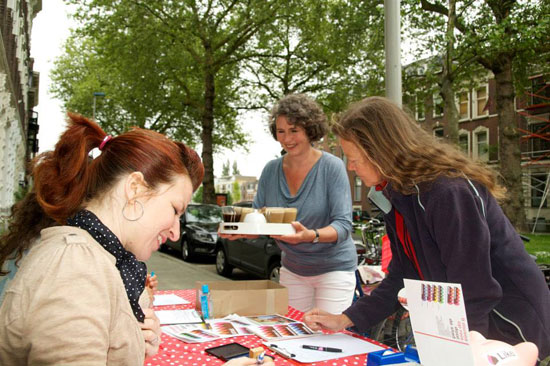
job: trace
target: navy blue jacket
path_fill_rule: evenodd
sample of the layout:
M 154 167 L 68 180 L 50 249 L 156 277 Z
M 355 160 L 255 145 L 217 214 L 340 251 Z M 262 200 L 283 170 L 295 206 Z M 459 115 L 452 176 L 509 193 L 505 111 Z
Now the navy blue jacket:
M 550 354 L 550 292 L 541 271 L 525 250 L 521 239 L 490 192 L 482 185 L 473 182 L 475 190 L 467 179 L 442 177 L 433 182 L 418 185 L 419 194 L 404 195 L 392 189 L 389 183 L 383 192 L 393 205 L 392 210 L 384 217 L 392 251 L 392 260 L 389 266 L 389 274 L 371 294 L 360 299 L 344 312 L 362 333 L 398 309 L 397 292 L 404 287 L 403 278 L 419 279 L 416 269 L 406 255 L 396 234 L 394 209 L 401 213 L 415 249 L 421 271 L 425 280 L 458 283 L 462 285 L 468 321 L 470 330 L 476 330 L 488 338 L 515 344 L 523 341 L 517 326 L 522 330 L 523 338 L 538 345 L 541 360 Z

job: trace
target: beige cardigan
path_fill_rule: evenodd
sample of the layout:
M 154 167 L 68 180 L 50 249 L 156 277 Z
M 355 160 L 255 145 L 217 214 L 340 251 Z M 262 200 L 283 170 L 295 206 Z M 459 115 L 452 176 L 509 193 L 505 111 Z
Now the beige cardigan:
M 0 365 L 143 365 L 145 353 L 145 342 L 138 323 L 133 314 L 119 272 L 115 266 L 115 258 L 110 254 L 85 231 L 74 227 L 61 226 L 48 228 L 41 232 L 41 238 L 24 258 L 14 279 L 6 291 L 5 298 L 0 311 Z

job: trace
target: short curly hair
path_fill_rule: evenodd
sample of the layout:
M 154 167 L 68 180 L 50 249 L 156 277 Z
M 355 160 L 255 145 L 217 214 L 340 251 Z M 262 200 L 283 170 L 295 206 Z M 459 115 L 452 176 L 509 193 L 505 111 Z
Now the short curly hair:
M 272 109 L 269 118 L 269 127 L 273 137 L 277 141 L 276 128 L 276 121 L 279 116 L 285 116 L 291 124 L 298 126 L 303 127 L 310 142 L 315 142 L 323 138 L 328 131 L 328 125 L 326 116 L 320 106 L 311 98 L 304 94 L 289 94 L 279 100 L 277 104 Z

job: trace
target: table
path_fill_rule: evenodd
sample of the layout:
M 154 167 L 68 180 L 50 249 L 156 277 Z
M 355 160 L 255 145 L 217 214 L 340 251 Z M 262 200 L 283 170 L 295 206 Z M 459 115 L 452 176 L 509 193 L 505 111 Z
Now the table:
M 215 357 L 209 355 L 204 352 L 204 349 L 229 343 L 236 342 L 250 348 L 263 346 L 262 339 L 256 336 L 250 335 L 226 338 L 210 342 L 189 344 L 162 333 L 161 340 L 158 354 L 145 360 L 144 366 L 199 366 L 222 365 L 224 362 Z M 158 291 L 159 294 L 175 294 L 187 300 L 191 304 L 181 305 L 156 306 L 154 310 L 191 309 L 195 307 L 196 292 L 194 288 L 185 290 L 180 290 Z M 366 365 L 366 354 L 360 355 L 326 361 L 306 364 L 313 366 L 327 365 L 334 366 L 362 366 Z M 290 360 L 278 355 L 275 355 L 276 366 L 299 365 L 306 365 L 295 361 Z M 303 313 L 289 306 L 289 311 L 285 316 L 301 321 Z M 367 339 L 373 343 L 385 347 L 387 346 L 373 340 Z M 273 355 L 273 351 L 267 350 L 266 354 Z M 346 331 L 345 333 L 354 334 Z

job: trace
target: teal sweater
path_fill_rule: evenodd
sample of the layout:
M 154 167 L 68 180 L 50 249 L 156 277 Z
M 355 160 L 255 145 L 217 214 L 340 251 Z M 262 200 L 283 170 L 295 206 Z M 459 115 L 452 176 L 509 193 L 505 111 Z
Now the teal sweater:
M 269 207 L 294 207 L 298 209 L 297 220 L 309 229 L 317 229 L 330 225 L 338 232 L 338 240 L 334 243 L 302 243 L 295 245 L 278 242 L 282 252 L 282 265 L 292 272 L 304 276 L 314 276 L 333 271 L 355 271 L 357 263 L 357 257 L 354 244 L 351 237 L 352 225 L 352 205 L 349 181 L 343 161 L 324 151 L 321 157 L 309 172 L 295 196 L 291 196 L 282 167 L 283 157 L 271 161 L 264 167 L 254 201 L 254 208 Z

